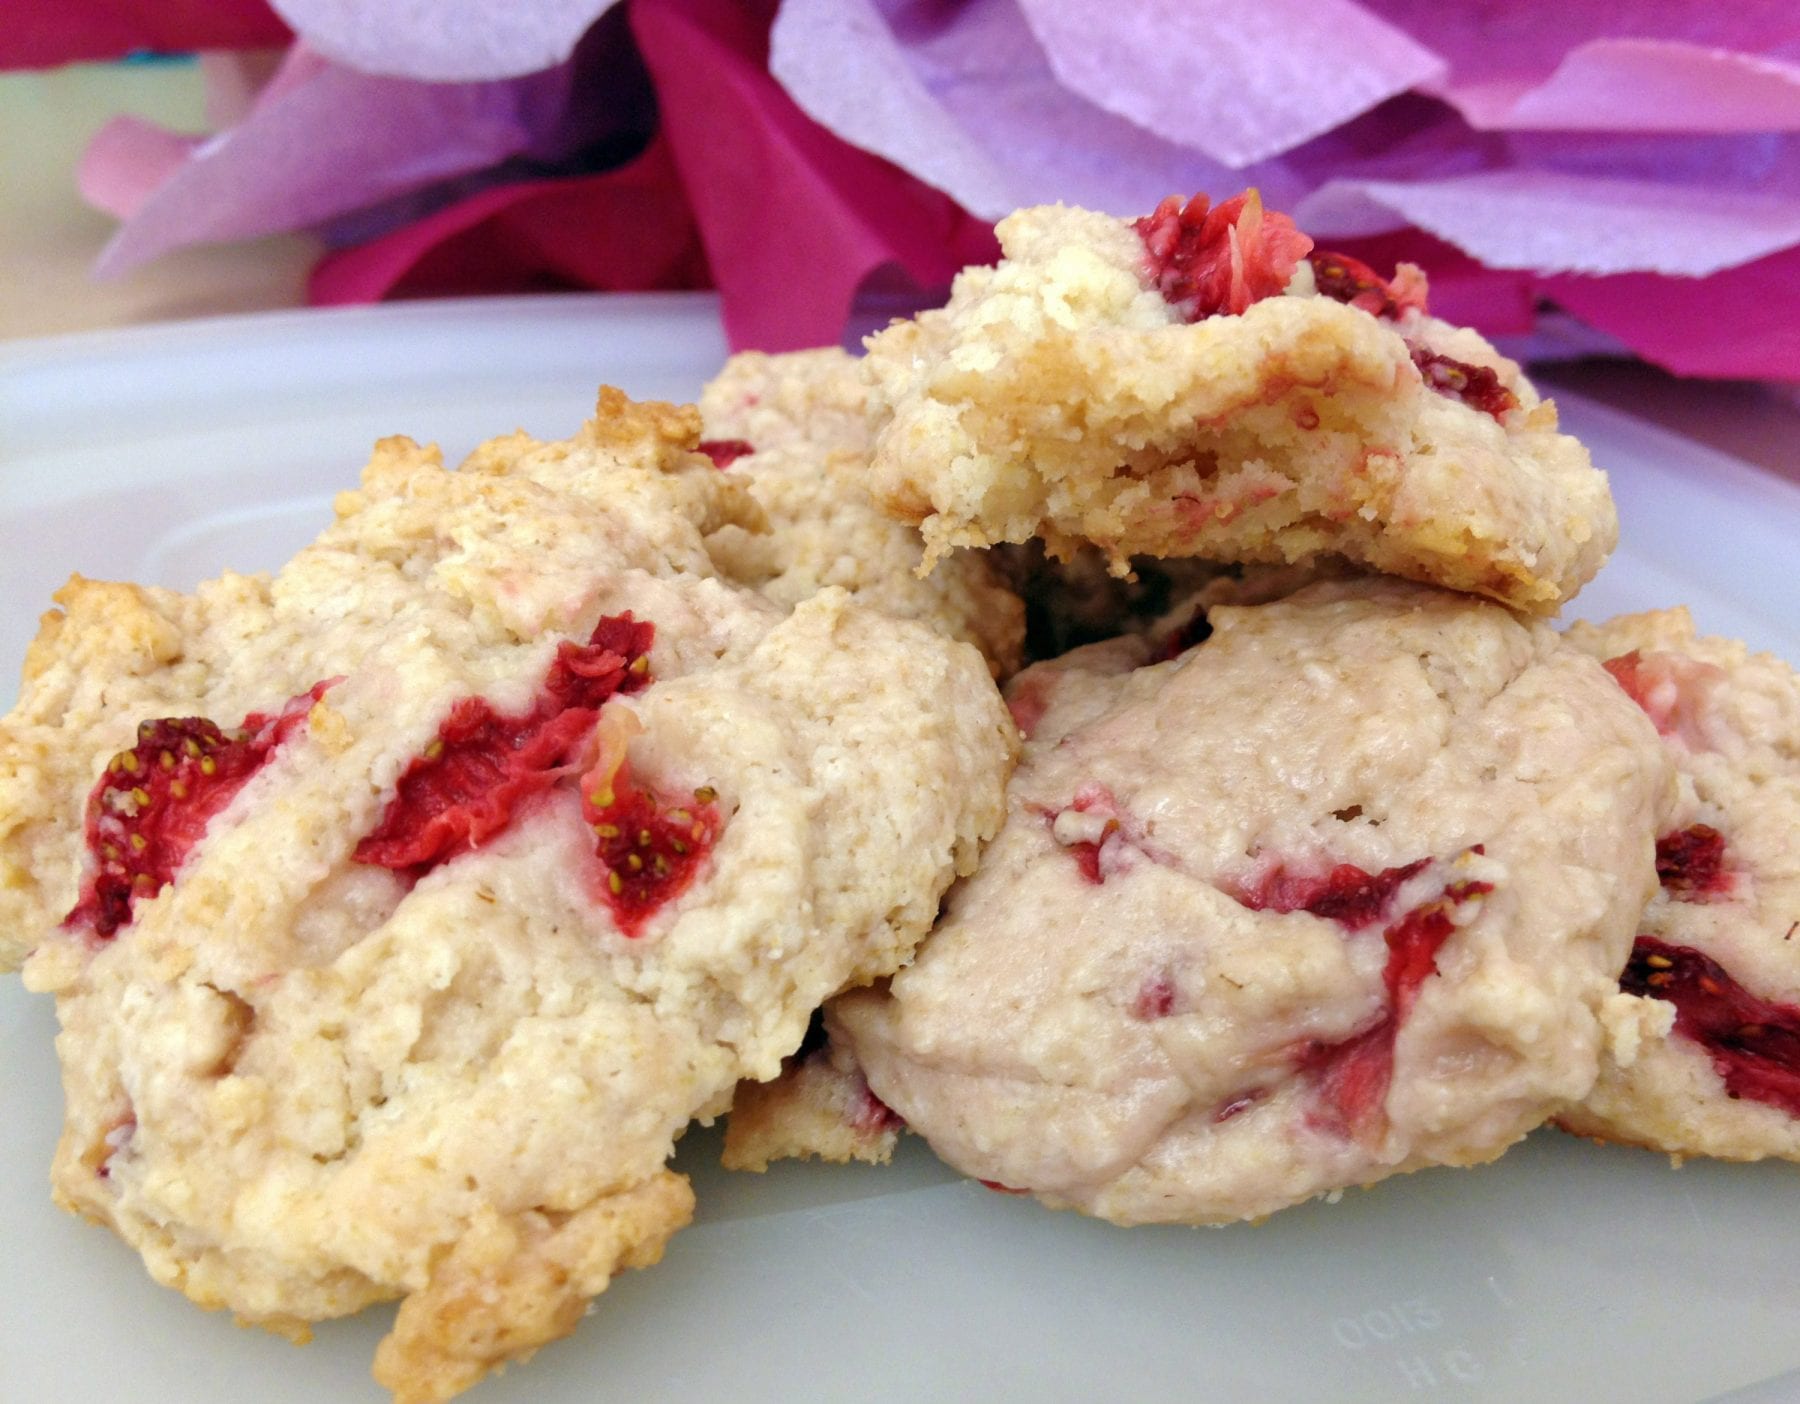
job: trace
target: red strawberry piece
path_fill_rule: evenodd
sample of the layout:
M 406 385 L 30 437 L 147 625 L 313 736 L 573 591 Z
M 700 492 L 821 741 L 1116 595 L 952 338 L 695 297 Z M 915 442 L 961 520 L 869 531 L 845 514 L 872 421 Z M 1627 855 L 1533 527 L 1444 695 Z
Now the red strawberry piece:
M 1607 660 L 1602 665 L 1608 673 L 1657 726 L 1659 733 L 1665 733 L 1664 719 L 1659 718 L 1651 703 L 1651 682 L 1644 674 L 1642 653 L 1637 649 Z
M 1733 875 L 1724 868 L 1725 842 L 1719 831 L 1708 825 L 1697 824 L 1659 837 L 1656 842 L 1656 869 L 1661 886 L 1675 900 L 1698 901 L 1728 893 L 1734 885 Z
M 1703 1048 L 1732 1099 L 1747 1098 L 1800 1117 L 1800 1007 L 1764 999 L 1746 990 L 1719 963 L 1695 949 L 1639 935 L 1620 983 L 1626 993 L 1670 1001 L 1676 1008 L 1674 1032 Z
M 1390 1011 L 1364 1031 L 1336 1043 L 1310 1042 L 1303 1051 L 1296 1066 L 1312 1083 L 1316 1101 L 1306 1120 L 1316 1129 L 1351 1140 L 1377 1134 L 1388 1088 L 1391 1082 L 1393 1047 L 1398 1025 Z
M 1043 674 L 1034 673 L 1015 681 L 1006 694 L 1006 704 L 1014 723 L 1025 738 L 1030 739 L 1049 706 L 1049 681 Z
M 86 927 L 103 940 L 131 921 L 135 899 L 153 896 L 172 881 L 211 820 L 304 722 L 313 704 L 340 679 L 330 679 L 293 699 L 277 714 L 252 713 L 229 733 L 205 717 L 165 718 L 140 722 L 135 746 L 114 756 L 91 792 L 86 805 L 85 837 L 92 864 L 78 903 L 63 921 L 66 928 Z
M 1504 385 L 1496 371 L 1489 367 L 1473 365 L 1415 345 L 1411 347 L 1412 360 L 1428 388 L 1449 398 L 1456 399 L 1480 412 L 1488 414 L 1498 420 L 1506 413 L 1518 407 L 1519 401 L 1514 392 Z
M 862 1134 L 875 1135 L 905 1127 L 904 1119 L 876 1095 L 864 1082 L 859 1090 L 857 1105 L 851 1121 L 852 1129 Z
M 979 1178 L 978 1183 L 984 1187 L 994 1192 L 1006 1195 L 1026 1195 L 1030 1193 L 1028 1189 L 1014 1188 L 997 1181 Z
M 1436 954 L 1456 927 L 1452 914 L 1457 905 L 1493 890 L 1491 883 L 1465 880 L 1449 884 L 1442 896 L 1406 913 L 1383 932 L 1388 954 L 1383 976 L 1387 1007 L 1375 1024 L 1335 1044 L 1310 1043 L 1299 1057 L 1299 1070 L 1313 1079 L 1317 1103 L 1311 1119 L 1317 1128 L 1356 1139 L 1370 1139 L 1379 1133 L 1382 1110 L 1391 1080 L 1395 1039 L 1426 979 L 1436 973 Z
M 1173 1012 L 1177 994 L 1175 983 L 1167 972 L 1159 972 L 1145 978 L 1134 997 L 1130 1007 L 1132 1017 L 1144 1021 L 1151 1021 L 1167 1017 Z
M 404 872 L 415 879 L 445 860 L 477 846 L 505 828 L 522 802 L 554 784 L 592 730 L 601 706 L 616 693 L 634 693 L 650 683 L 649 656 L 655 626 L 626 614 L 601 618 L 587 644 L 560 643 L 535 704 L 522 714 L 502 715 L 480 697 L 458 700 L 430 746 L 410 762 L 380 823 L 355 849 L 356 861 Z
M 1315 249 L 1309 256 L 1317 291 L 1322 295 L 1387 319 L 1396 319 L 1409 309 L 1426 310 L 1427 287 L 1422 273 L 1412 265 L 1402 265 L 1392 280 L 1382 279 L 1366 263 L 1344 254 Z
M 1121 832 L 1122 823 L 1118 803 L 1108 788 L 1091 782 L 1083 786 L 1064 810 L 1045 815 L 1054 834 L 1057 820 L 1064 813 L 1098 814 L 1104 819 L 1099 838 L 1066 844 L 1067 851 L 1074 860 L 1083 879 L 1098 886 L 1106 880 L 1101 864 L 1102 849 Z
M 672 804 L 633 777 L 628 762 L 620 761 L 609 782 L 583 796 L 584 814 L 597 836 L 597 854 L 607 873 L 601 893 L 622 933 L 637 937 L 656 911 L 688 889 L 723 826 L 711 787 L 698 788 L 688 800 Z
M 1294 872 L 1279 864 L 1230 894 L 1251 910 L 1271 910 L 1283 913 L 1300 910 L 1338 922 L 1350 931 L 1360 930 L 1381 918 L 1399 886 L 1428 866 L 1428 858 L 1372 874 L 1352 864 L 1338 864 L 1323 873 Z
M 1443 898 L 1409 912 L 1383 933 L 1390 954 L 1384 970 L 1384 985 L 1397 1022 L 1403 1022 L 1416 1001 L 1419 988 L 1436 971 L 1435 956 L 1456 926 L 1451 914 L 1456 906 L 1494 890 L 1490 882 L 1466 880 L 1447 885 Z
M 1264 210 L 1258 192 L 1252 188 L 1212 208 L 1206 195 L 1196 195 L 1185 203 L 1171 195 L 1133 225 L 1146 249 L 1145 272 L 1160 294 L 1190 322 L 1221 314 L 1240 314 L 1257 301 L 1283 293 L 1299 261 L 1313 247 L 1310 238 L 1296 229 L 1288 215 Z
M 700 440 L 696 445 L 697 451 L 709 457 L 716 468 L 722 470 L 727 468 L 738 459 L 756 452 L 754 446 L 746 441 L 738 439 Z
M 543 687 L 546 695 L 561 706 L 596 711 L 616 693 L 634 694 L 650 684 L 649 655 L 654 639 L 654 625 L 646 621 L 636 621 L 628 610 L 621 615 L 601 617 L 585 646 L 567 640 L 560 642 Z
M 1721 668 L 1683 654 L 1664 651 L 1641 652 L 1634 650 L 1604 662 L 1605 669 L 1651 720 L 1661 735 L 1680 740 L 1691 749 L 1704 749 L 1707 743 L 1703 724 L 1711 689 L 1725 677 Z
M 1086 841 L 1073 844 L 1069 850 L 1083 879 L 1091 884 L 1100 885 L 1105 881 L 1100 869 L 1100 853 L 1103 841 Z M 1116 830 L 1117 820 L 1108 820 L 1111 830 Z

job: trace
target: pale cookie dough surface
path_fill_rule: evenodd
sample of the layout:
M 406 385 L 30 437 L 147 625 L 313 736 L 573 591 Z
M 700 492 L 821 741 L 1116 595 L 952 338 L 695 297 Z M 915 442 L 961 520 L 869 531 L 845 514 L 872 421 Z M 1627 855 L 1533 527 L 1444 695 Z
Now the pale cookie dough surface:
M 570 1329 L 617 1270 L 654 1263 L 693 1200 L 664 1162 L 689 1119 L 721 1112 L 739 1078 L 772 1078 L 825 996 L 896 969 L 935 917 L 940 893 L 998 824 L 1016 734 L 976 651 L 823 590 L 790 611 L 714 577 L 704 535 L 757 514 L 742 489 L 694 452 L 697 416 L 604 393 L 596 420 L 568 443 L 495 442 L 450 474 L 431 450 L 387 440 L 325 534 L 272 579 L 228 576 L 189 595 L 75 580 L 31 650 L 19 707 L 0 726 L 0 931 L 32 987 L 57 993 L 68 1114 L 52 1177 L 57 1201 L 118 1231 L 165 1285 L 286 1334 L 384 1298 L 404 1298 L 376 1372 L 401 1401 L 442 1399 Z M 529 714 L 569 649 L 624 612 L 655 627 L 646 661 L 573 738 L 568 758 L 477 843 L 403 872 L 358 859 L 408 776 L 442 756 L 444 729 L 478 698 L 501 718 Z M 145 719 L 207 716 L 228 731 L 325 681 L 323 697 L 290 713 L 291 732 L 205 826 L 167 884 L 138 894 L 117 931 L 61 924 L 86 889 L 83 810 L 98 776 L 114 783 Z M 612 788 L 655 795 L 659 816 L 716 822 L 686 885 L 637 914 L 613 903 L 625 862 L 587 808 L 617 801 Z M 656 853 L 694 854 L 661 836 Z
M 1213 608 L 1211 638 L 1169 663 L 1149 664 L 1150 642 L 1121 637 L 1026 671 L 1013 685 L 1038 694 L 1004 827 L 913 962 L 883 991 L 850 992 L 826 1008 L 831 1044 L 854 1055 L 875 1094 L 964 1174 L 1123 1223 L 1251 1219 L 1324 1192 L 1424 1166 L 1488 1161 L 1594 1082 L 1602 1040 L 1601 1014 L 1654 881 L 1653 834 L 1673 781 L 1653 729 L 1592 659 L 1493 605 L 1400 582 L 1326 582 L 1273 605 Z
M 1222 605 L 1262 604 L 1285 597 L 1343 568 L 1327 559 L 1307 566 L 1217 568 L 1198 561 L 1174 562 L 1134 562 L 1135 582 L 1109 576 L 1090 551 L 1062 564 L 1020 547 L 1011 566 L 1027 578 L 1027 606 L 1044 606 L 1060 636 L 1091 634 L 1096 641 L 1071 662 L 1085 674 L 1103 674 L 1172 658 L 1209 636 L 1208 612 Z M 898 1139 L 899 1120 L 870 1091 L 849 1050 L 826 1041 L 820 1048 L 788 1060 L 776 1082 L 742 1085 L 731 1111 L 723 1162 L 728 1169 L 763 1170 L 773 1160 L 788 1158 L 887 1163 Z M 1034 734 L 1067 673 L 1056 666 L 1036 666 L 1015 678 L 1006 691 L 1008 707 L 1022 734 Z
M 916 619 L 981 649 L 996 677 L 1007 677 L 1019 667 L 1024 628 L 1023 607 L 994 564 L 980 551 L 955 552 L 926 578 L 916 574 L 925 547 L 917 531 L 880 512 L 867 492 L 866 392 L 856 360 L 841 350 L 827 348 L 779 355 L 749 352 L 734 356 L 703 392 L 700 405 L 710 445 L 719 446 L 725 474 L 742 480 L 767 517 L 766 531 L 726 523 L 708 539 L 708 547 L 724 572 L 789 608 L 830 584 L 848 589 L 861 604 L 899 618 Z
M 1490 596 L 1525 612 L 1550 613 L 1597 571 L 1616 541 L 1616 517 L 1605 479 L 1516 367 L 1478 337 L 1408 309 L 1397 322 L 1317 294 L 1304 263 L 1284 294 L 1266 297 L 1240 312 L 1190 322 L 1157 291 L 1145 266 L 1145 244 L 1128 220 L 1054 205 L 1020 211 L 999 224 L 1003 262 L 959 274 L 949 304 L 873 336 L 865 362 L 877 422 L 870 490 L 895 515 L 920 524 L 933 557 L 952 548 L 1042 537 L 1058 556 L 1092 542 L 1121 570 L 1132 553 L 1281 563 L 1333 551 L 1378 570 Z M 1425 387 L 1414 353 L 1445 355 L 1495 373 L 1517 403 L 1500 417 Z
M 1626 1038 L 1585 1103 L 1560 1119 L 1569 1130 L 1672 1152 L 1748 1160 L 1772 1155 L 1800 1160 L 1800 679 L 1786 663 L 1733 640 L 1696 635 L 1689 612 L 1677 608 L 1571 627 L 1569 642 L 1605 661 L 1657 724 L 1679 779 L 1678 800 L 1659 833 L 1659 866 L 1665 880 L 1639 922 L 1640 943 L 1626 971 L 1626 984 L 1639 992 L 1621 1018 Z M 1708 1000 L 1701 981 L 1738 986 L 1755 1007 Z M 1673 1022 L 1675 1012 L 1699 997 L 1686 1022 Z
M 871 444 L 867 396 L 858 358 L 835 346 L 778 354 L 750 351 L 734 354 L 703 389 L 697 402 L 708 442 L 739 441 L 759 450 L 805 442 L 821 449 L 866 453 Z

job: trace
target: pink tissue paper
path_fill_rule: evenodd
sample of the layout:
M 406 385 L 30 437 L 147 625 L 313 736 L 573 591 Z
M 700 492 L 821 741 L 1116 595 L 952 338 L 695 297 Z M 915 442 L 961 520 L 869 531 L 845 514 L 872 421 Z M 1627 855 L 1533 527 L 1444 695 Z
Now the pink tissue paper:
M 290 42 L 279 64 L 208 58 L 221 124 L 212 134 L 175 134 L 122 118 L 97 136 L 79 172 L 87 198 L 123 219 L 98 271 L 113 275 L 183 244 L 306 227 L 333 244 L 311 284 L 318 301 L 541 287 L 719 287 L 733 343 L 778 348 L 837 340 L 858 289 L 897 272 L 925 295 L 965 262 L 993 257 L 991 220 L 1023 204 L 1060 200 L 1135 216 L 1171 192 L 1227 195 L 1252 184 L 1318 240 L 1376 264 L 1412 256 L 1432 273 L 1434 308 L 1522 343 L 1573 316 L 1592 331 L 1583 344 L 1615 344 L 1684 374 L 1800 379 L 1800 7 L 1788 0 L 1533 0 L 1445 7 L 1432 0 L 1108 0 L 516 0 L 503 7 L 472 0 L 240 0 L 204 5 L 143 0 L 23 0 L 0 38 L 0 65 L 31 66 L 146 47 L 245 50 Z

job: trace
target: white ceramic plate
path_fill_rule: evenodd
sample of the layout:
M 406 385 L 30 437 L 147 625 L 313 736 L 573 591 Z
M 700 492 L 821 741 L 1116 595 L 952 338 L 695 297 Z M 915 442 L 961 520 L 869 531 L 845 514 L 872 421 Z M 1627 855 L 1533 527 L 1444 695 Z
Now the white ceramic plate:
M 695 1178 L 700 1214 L 657 1269 L 618 1279 L 576 1336 L 469 1396 L 486 1404 L 729 1398 L 747 1404 L 816 1400 L 1580 1400 L 1587 1404 L 1800 1398 L 1800 1311 L 1800 1179 L 1791 1165 L 1669 1167 L 1664 1159 L 1541 1133 L 1489 1169 L 1421 1173 L 1249 1228 L 1115 1230 L 960 1182 L 912 1141 L 895 1169 L 783 1166 L 765 1177 L 723 1175 L 713 1133 L 695 1132 L 676 1163 Z M 71 571 L 185 587 L 222 568 L 273 568 L 326 521 L 330 493 L 352 483 L 369 443 L 387 432 L 438 440 L 451 458 L 515 425 L 556 437 L 574 428 L 603 378 L 641 397 L 690 397 L 725 354 L 713 304 L 702 297 L 572 297 L 298 313 L 0 347 L 0 700 L 10 706 L 14 670 L 50 593 Z M 205 1314 L 151 1283 L 127 1248 L 50 1207 L 45 1178 L 60 1118 L 52 1007 L 4 977 L 0 993 L 0 1398 L 20 1404 L 281 1404 L 382 1399 L 366 1370 L 386 1313 L 325 1326 L 305 1351 Z M 1734 461 L 1579 401 L 1565 419 L 1613 474 L 1626 544 L 1579 605 L 1585 615 L 1689 601 L 1702 625 L 1800 659 L 1800 586 L 1793 571 L 1800 491 Z

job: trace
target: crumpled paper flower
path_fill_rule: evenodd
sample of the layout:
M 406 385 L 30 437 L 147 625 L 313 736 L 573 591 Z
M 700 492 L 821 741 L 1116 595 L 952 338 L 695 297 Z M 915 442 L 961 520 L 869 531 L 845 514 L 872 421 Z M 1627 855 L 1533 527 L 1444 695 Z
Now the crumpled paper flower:
M 1304 229 L 1331 244 L 1413 227 L 1475 258 L 1502 302 L 1554 300 L 1653 360 L 1694 373 L 1800 378 L 1791 338 L 1767 335 L 1769 325 L 1800 322 L 1800 286 L 1783 281 L 1800 239 L 1800 75 L 1800 11 L 1785 1 L 1716 7 L 1589 0 L 1473 7 L 1377 0 L 1355 7 L 1378 29 L 1360 35 L 1319 9 L 1270 2 L 1179 7 L 1150 3 L 1080 8 L 1102 29 L 1049 31 L 1041 19 L 1051 0 L 974 0 L 920 22 L 917 8 L 887 0 L 787 0 L 775 24 L 771 68 L 815 119 L 948 191 L 973 212 L 996 216 L 1017 205 L 1061 198 L 1127 215 L 1145 209 L 1155 191 L 1260 186 L 1269 205 L 1288 208 Z M 1145 116 L 1177 102 L 1183 84 L 1224 64 L 1237 102 L 1224 136 L 1206 139 Z M 1157 58 L 1074 89 L 1066 69 L 1085 36 Z M 1252 12 L 1281 17 L 1281 34 L 1340 36 L 1341 62 L 1311 60 L 1309 42 L 1273 39 L 1251 54 L 1238 42 Z M 1688 279 L 1723 279 L 1721 297 L 1736 307 L 1766 292 L 1774 302 L 1742 328 L 1723 325 Z M 1337 113 L 1347 89 L 1370 95 L 1353 116 L 1322 135 L 1304 116 L 1304 102 Z M 1669 295 L 1695 319 L 1641 315 L 1634 299 Z M 1477 314 L 1469 319 L 1491 331 L 1516 330 Z M 1403 80 L 1415 95 L 1395 98 L 1391 84 Z M 1592 135 L 1605 122 L 1626 132 Z
M 137 50 L 234 49 L 285 44 L 293 34 L 263 0 L 170 0 L 166 3 L 134 3 L 130 0 L 112 4 L 34 2 L 9 4 L 0 32 L 0 69 L 48 67 L 77 61 L 110 59 Z
M 309 226 L 335 244 L 312 283 L 320 301 L 501 287 L 718 285 L 734 343 L 779 347 L 836 340 L 857 287 L 886 266 L 929 288 L 966 260 L 992 256 L 988 222 L 1016 206 L 1055 199 L 1136 215 L 1170 192 L 1228 194 L 1252 183 L 1319 240 L 1376 262 L 1408 249 L 1434 274 L 1433 306 L 1496 334 L 1523 337 L 1573 316 L 1592 329 L 1588 344 L 1618 344 L 1684 373 L 1800 379 L 1800 10 L 1789 0 L 1538 0 L 1445 7 L 1433 0 L 1111 0 L 780 0 L 517 0 L 503 7 L 472 0 L 376 5 L 363 0 L 241 0 L 191 11 L 134 0 L 28 0 L 22 31 L 0 35 L 0 65 L 93 54 L 116 42 L 200 44 L 263 43 L 289 26 L 301 36 L 274 77 L 218 135 L 199 141 L 124 123 L 102 132 L 83 165 L 83 189 L 126 220 L 102 267 L 119 270 L 184 242 Z

